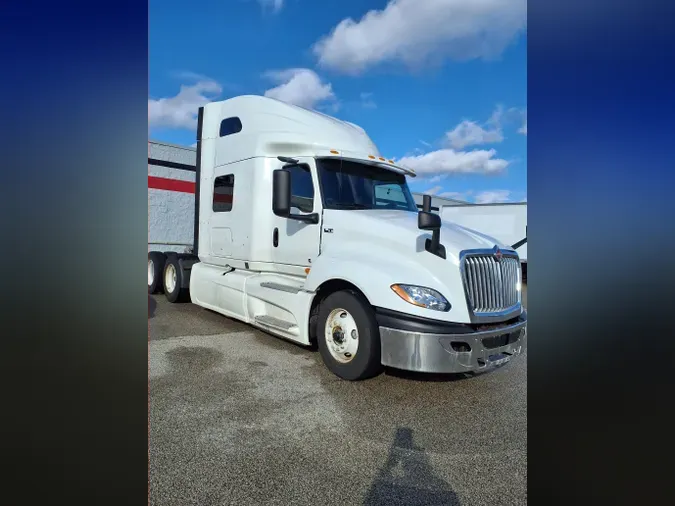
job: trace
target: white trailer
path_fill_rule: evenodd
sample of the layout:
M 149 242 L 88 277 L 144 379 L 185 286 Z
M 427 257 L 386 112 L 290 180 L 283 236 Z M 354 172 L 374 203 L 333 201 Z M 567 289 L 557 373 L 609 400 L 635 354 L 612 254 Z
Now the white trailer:
M 440 212 L 442 219 L 485 234 L 496 238 L 502 243 L 509 245 L 518 252 L 525 273 L 527 260 L 527 203 L 496 203 L 494 204 L 473 204 L 442 206 Z
M 196 149 L 153 141 L 150 141 L 148 147 L 148 251 L 156 250 L 166 252 L 191 253 L 194 245 L 194 229 L 196 157 Z
M 467 372 L 487 369 L 510 360 L 525 348 L 527 318 L 521 302 L 521 271 L 518 253 L 496 239 L 441 220 L 440 216 L 431 212 L 429 198 L 419 213 L 405 178 L 415 173 L 381 156 L 366 132 L 358 126 L 325 115 L 260 96 L 244 96 L 209 104 L 199 109 L 194 173 L 193 242 L 191 252 L 153 250 L 148 253 L 148 289 L 151 294 L 163 290 L 170 302 L 186 300 L 303 345 L 317 344 L 324 363 L 335 375 L 351 381 L 376 376 L 383 366 L 423 372 Z M 170 213 L 158 200 L 152 213 Z

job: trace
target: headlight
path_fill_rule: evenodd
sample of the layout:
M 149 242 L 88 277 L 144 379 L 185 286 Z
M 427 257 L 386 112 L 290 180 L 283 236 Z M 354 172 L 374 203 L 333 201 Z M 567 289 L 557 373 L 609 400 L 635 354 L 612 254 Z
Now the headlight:
M 437 291 L 429 288 L 419 286 L 400 284 L 395 284 L 390 287 L 397 295 L 407 302 L 416 306 L 439 311 L 448 311 L 451 307 L 450 303 Z

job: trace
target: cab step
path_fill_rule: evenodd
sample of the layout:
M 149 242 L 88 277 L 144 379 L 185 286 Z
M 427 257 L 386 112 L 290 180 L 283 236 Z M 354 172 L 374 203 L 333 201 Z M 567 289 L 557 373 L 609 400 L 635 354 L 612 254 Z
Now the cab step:
M 254 323 L 273 329 L 289 333 L 298 334 L 298 328 L 296 324 L 291 322 L 285 321 L 275 317 L 268 315 L 260 315 L 254 317 Z

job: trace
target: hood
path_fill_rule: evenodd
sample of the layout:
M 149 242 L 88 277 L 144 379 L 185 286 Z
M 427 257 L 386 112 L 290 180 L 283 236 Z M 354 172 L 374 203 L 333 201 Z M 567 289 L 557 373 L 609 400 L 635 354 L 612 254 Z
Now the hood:
M 418 214 L 413 212 L 385 210 L 324 210 L 324 225 L 333 228 L 335 236 L 348 237 L 353 240 L 363 240 L 365 244 L 375 240 L 383 245 L 388 244 L 392 247 L 417 250 L 419 241 L 422 245 L 425 237 L 431 237 L 431 231 L 423 231 L 417 228 Z M 461 251 L 469 249 L 491 249 L 496 245 L 507 250 L 511 248 L 494 238 L 451 222 L 442 222 L 440 241 L 444 246 L 447 253 L 457 257 Z

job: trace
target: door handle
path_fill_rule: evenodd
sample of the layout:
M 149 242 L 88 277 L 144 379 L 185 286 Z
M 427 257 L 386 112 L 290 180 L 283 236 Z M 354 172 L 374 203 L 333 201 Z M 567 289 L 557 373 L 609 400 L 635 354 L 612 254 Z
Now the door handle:
M 279 238 L 279 233 L 278 228 L 275 228 L 273 232 L 273 246 L 276 248 L 278 246 Z

